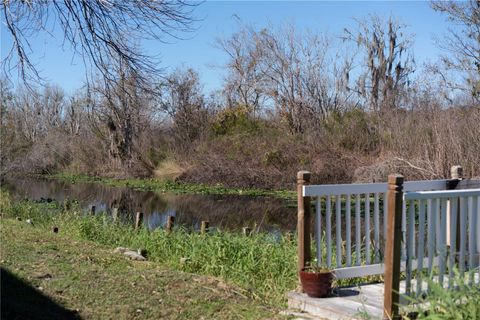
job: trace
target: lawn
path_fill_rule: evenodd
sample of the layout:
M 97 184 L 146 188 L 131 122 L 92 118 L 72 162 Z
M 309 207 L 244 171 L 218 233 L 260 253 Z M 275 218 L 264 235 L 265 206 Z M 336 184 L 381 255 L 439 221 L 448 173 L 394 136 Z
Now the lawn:
M 100 245 L 93 242 L 72 237 L 65 232 L 54 233 L 50 229 L 29 224 L 23 219 L 19 221 L 3 216 L 1 222 L 1 294 L 2 300 L 1 319 L 151 319 L 252 319 L 281 318 L 276 308 L 265 305 L 244 295 L 239 288 L 213 277 L 202 276 L 171 269 L 154 262 L 138 262 L 128 260 L 120 254 L 111 252 L 113 248 Z

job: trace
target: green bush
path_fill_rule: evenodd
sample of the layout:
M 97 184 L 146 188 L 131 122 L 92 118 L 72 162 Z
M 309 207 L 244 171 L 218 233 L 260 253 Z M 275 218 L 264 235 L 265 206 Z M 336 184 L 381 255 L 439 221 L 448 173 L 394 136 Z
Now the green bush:
M 218 113 L 214 122 L 212 125 L 212 129 L 213 133 L 217 136 L 234 134 L 235 133 L 251 133 L 256 132 L 259 128 L 259 123 L 250 117 L 248 108 L 244 106 L 238 106 L 236 107 L 230 108 L 223 110 L 219 113 Z

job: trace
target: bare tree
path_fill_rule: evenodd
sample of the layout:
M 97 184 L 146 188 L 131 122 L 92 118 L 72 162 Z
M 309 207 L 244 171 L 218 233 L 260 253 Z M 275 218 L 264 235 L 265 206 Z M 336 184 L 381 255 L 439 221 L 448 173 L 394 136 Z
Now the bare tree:
M 59 128 L 63 126 L 63 122 L 65 105 L 65 95 L 63 91 L 60 87 L 56 86 L 49 86 L 44 87 L 43 93 L 40 97 L 41 101 L 39 103 L 42 107 L 43 120 L 46 126 L 50 128 Z
M 448 53 L 448 54 L 441 57 L 442 67 L 434 66 L 434 71 L 441 76 L 447 86 L 454 90 L 461 90 L 467 92 L 476 102 L 480 102 L 480 1 L 476 0 L 470 0 L 466 1 L 437 1 L 430 3 L 433 9 L 447 15 L 448 19 L 456 26 L 448 29 L 448 33 L 443 39 L 438 41 L 438 45 Z M 458 81 L 458 77 L 448 75 L 449 70 L 461 74 L 463 82 Z
M 177 32 L 191 30 L 192 12 L 197 4 L 184 1 L 117 0 L 35 0 L 33 1 L 2 1 L 1 7 L 4 20 L 7 28 L 13 40 L 9 53 L 2 63 L 5 72 L 9 74 L 12 70 L 17 70 L 20 77 L 25 81 L 36 80 L 40 78 L 39 72 L 30 58 L 32 51 L 30 40 L 41 35 L 51 35 L 57 24 L 63 35 L 63 43 L 70 45 L 74 52 L 80 56 L 92 76 L 97 71 L 106 79 L 114 79 L 117 74 L 110 62 L 120 57 L 126 66 L 137 74 L 146 76 L 140 80 L 146 80 L 153 74 L 158 74 L 159 70 L 156 58 L 143 52 L 138 46 L 139 41 L 147 39 L 163 41 L 165 36 L 177 37 Z
M 247 106 L 264 107 L 275 107 L 276 112 L 291 132 L 296 133 L 304 132 L 306 128 L 314 126 L 324 119 L 332 112 L 346 107 L 351 95 L 348 91 L 349 73 L 352 67 L 351 58 L 347 55 L 342 56 L 332 51 L 331 38 L 315 33 L 305 34 L 299 33 L 291 26 L 287 26 L 279 30 L 275 31 L 265 29 L 257 30 L 248 27 L 244 27 L 230 38 L 220 42 L 222 49 L 231 57 L 228 66 L 230 74 L 226 82 L 226 92 L 234 91 L 237 97 L 241 97 L 240 102 Z
M 86 97 L 77 94 L 70 97 L 68 103 L 66 104 L 64 118 L 64 128 L 66 133 L 70 136 L 79 136 L 82 126 L 85 126 L 85 119 L 86 121 L 85 112 L 85 106 L 87 103 Z
M 6 79 L 0 77 L 0 175 L 2 175 L 5 170 L 5 167 L 9 159 L 12 158 L 12 150 L 14 146 L 15 131 L 11 129 L 15 127 L 14 119 L 12 113 L 14 97 L 14 94 L 11 87 Z
M 170 117 L 171 121 L 174 144 L 173 149 L 184 153 L 189 151 L 191 145 L 200 135 L 208 123 L 208 114 L 205 105 L 204 96 L 203 96 L 198 73 L 191 69 L 183 70 L 177 69 L 167 77 L 165 82 L 161 84 L 160 89 L 161 95 L 159 100 L 160 108 L 164 112 Z
M 298 32 L 292 27 L 288 27 L 276 33 L 273 33 L 263 29 L 259 34 L 264 57 L 262 70 L 265 78 L 266 91 L 275 104 L 278 111 L 292 132 L 300 133 L 318 124 L 334 111 L 338 111 L 347 106 L 349 95 L 347 91 L 351 66 L 350 58 L 346 55 L 341 58 L 336 52 L 332 51 L 331 38 L 320 34 L 303 34 Z
M 51 128 L 59 125 L 61 121 L 60 117 L 63 104 L 63 94 L 59 88 L 45 87 L 43 94 L 38 91 L 27 90 L 26 88 L 19 88 L 16 92 L 12 111 L 15 115 L 16 124 L 14 128 L 25 143 L 32 144 L 37 142 L 44 137 Z
M 137 143 L 140 132 L 147 129 L 146 122 L 150 112 L 153 99 L 152 96 L 153 89 L 146 90 L 143 84 L 141 86 L 140 78 L 135 71 L 127 68 L 120 59 L 116 67 L 117 79 L 114 83 L 99 81 L 93 87 L 93 94 L 90 99 L 89 109 L 89 118 L 92 128 L 102 140 L 108 144 L 107 149 L 112 160 L 116 163 L 126 168 L 131 168 L 140 155 L 140 151 Z
M 357 20 L 358 27 L 356 31 L 345 29 L 345 39 L 355 42 L 365 53 L 365 61 L 364 62 L 365 70 L 362 75 L 358 78 L 356 89 L 360 95 L 366 99 L 371 110 L 377 112 L 384 108 L 389 109 L 398 105 L 398 99 L 402 90 L 408 83 L 409 77 L 414 70 L 414 61 L 410 52 L 412 44 L 411 38 L 404 34 L 405 26 L 396 22 L 391 16 L 385 24 L 378 16 L 371 16 L 369 20 L 363 21 Z
M 256 33 L 251 27 L 242 27 L 239 31 L 230 36 L 229 38 L 217 40 L 217 47 L 226 53 L 230 59 L 226 67 L 229 72 L 227 78 L 225 79 L 224 92 L 229 107 L 234 107 L 238 105 L 244 106 L 252 113 L 254 118 L 258 114 L 266 95 L 262 90 L 261 60 L 262 58 L 260 49 L 256 40 Z
M 266 91 L 274 102 L 281 117 L 286 123 L 290 131 L 298 133 L 303 132 L 305 128 L 302 119 L 308 119 L 313 113 L 306 101 L 306 92 L 303 88 L 302 81 L 302 67 L 303 63 L 302 56 L 301 45 L 293 28 L 289 28 L 277 35 L 265 29 L 261 30 L 258 34 L 261 48 L 264 58 L 262 71 L 266 80 Z

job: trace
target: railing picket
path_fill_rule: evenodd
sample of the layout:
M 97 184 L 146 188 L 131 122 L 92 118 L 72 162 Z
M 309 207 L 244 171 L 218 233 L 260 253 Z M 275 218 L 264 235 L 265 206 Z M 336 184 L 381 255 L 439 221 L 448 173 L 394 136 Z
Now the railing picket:
M 356 194 L 355 213 L 355 217 L 356 231 L 355 229 L 356 235 L 356 265 L 359 266 L 361 265 L 361 229 L 360 208 L 360 194 Z
M 428 233 L 427 238 L 428 260 L 428 275 L 431 276 L 433 268 L 433 262 L 435 254 L 435 230 L 436 218 L 437 212 L 435 211 L 436 207 L 432 200 L 433 199 L 427 199 L 427 217 Z
M 347 267 L 351 267 L 351 203 L 350 194 L 346 194 L 346 207 L 345 211 L 346 225 L 346 263 Z
M 418 251 L 417 256 L 418 260 L 417 275 L 417 283 L 416 296 L 420 295 L 422 291 L 422 283 L 423 265 L 424 253 L 425 231 L 425 200 L 419 200 L 419 219 L 418 242 Z
M 331 257 L 332 253 L 331 232 L 331 197 L 327 195 L 326 200 L 326 245 L 327 249 L 326 264 L 328 268 L 331 268 Z
M 316 201 L 316 219 L 315 224 L 316 240 L 316 244 L 317 266 L 321 266 L 322 260 L 322 256 L 321 243 L 322 239 L 321 226 L 321 221 L 322 217 L 321 210 L 321 197 L 319 196 Z
M 402 224 L 401 228 L 402 232 L 402 239 L 401 252 L 402 260 L 405 261 L 406 259 L 406 244 L 407 240 L 406 235 L 407 229 L 407 225 L 406 202 L 408 201 L 403 201 L 402 214 Z
M 440 228 L 440 233 L 439 262 L 439 282 L 443 287 L 446 265 L 446 257 L 447 253 L 446 248 L 446 225 L 447 199 L 441 199 L 441 205 Z
M 415 204 L 414 200 L 413 202 L 412 200 L 411 205 L 413 208 L 413 214 L 411 211 L 410 216 L 411 225 L 409 227 L 409 236 L 411 239 L 411 244 L 410 255 L 413 259 L 417 257 L 416 254 L 416 216 L 417 210 L 414 209 L 419 206 Z
M 475 204 L 474 197 L 469 197 L 468 200 L 468 224 L 467 222 L 468 228 L 468 259 L 469 281 L 469 285 L 473 284 L 474 280 L 474 255 L 476 251 L 475 246 L 474 235 L 475 237 L 476 218 L 477 214 L 475 214 L 475 207 L 474 209 Z
M 375 263 L 379 263 L 380 261 L 380 230 L 379 209 L 379 194 L 375 192 L 374 197 L 374 251 Z
M 441 218 L 440 203 L 440 199 L 435 199 L 436 212 L 437 212 L 435 227 L 436 241 L 436 247 L 438 253 L 440 246 L 441 248 Z
M 388 205 L 388 201 L 387 192 L 383 193 L 383 231 L 384 241 L 386 240 L 387 234 L 387 215 L 388 209 L 387 211 Z
M 450 244 L 449 267 L 449 280 L 448 284 L 449 288 L 453 288 L 454 272 L 456 256 L 456 250 L 457 246 L 456 242 L 457 236 L 457 224 L 458 218 L 456 201 L 452 201 L 454 199 L 457 200 L 457 197 L 452 199 L 450 199 L 450 203 L 454 203 L 455 204 L 450 206 Z
M 412 268 L 413 250 L 414 250 L 413 245 L 414 230 L 415 216 L 415 207 L 414 200 L 410 200 L 409 206 L 409 210 L 408 219 L 406 222 L 408 232 L 407 236 L 406 249 L 406 295 L 410 296 L 411 292 Z
M 480 220 L 480 196 L 476 196 L 476 202 L 474 199 L 474 215 L 476 218 L 476 231 L 477 229 L 476 236 L 476 252 L 478 259 L 478 265 L 480 269 Z M 478 280 L 478 284 L 480 284 L 480 271 L 476 271 L 479 275 Z
M 337 194 L 336 199 L 336 264 L 338 268 L 341 267 L 342 263 L 342 246 L 341 229 L 342 225 L 341 224 L 341 196 Z
M 467 198 L 463 197 L 460 197 L 460 222 L 459 220 L 460 228 L 460 236 L 459 259 L 459 272 L 461 277 L 465 276 L 464 275 L 465 267 L 466 233 L 466 226 L 467 204 Z
M 365 232 L 365 247 L 366 265 L 370 264 L 370 249 L 371 245 L 370 236 L 370 194 L 368 193 L 366 194 L 365 195 L 365 207 L 364 205 L 365 212 L 364 216 Z

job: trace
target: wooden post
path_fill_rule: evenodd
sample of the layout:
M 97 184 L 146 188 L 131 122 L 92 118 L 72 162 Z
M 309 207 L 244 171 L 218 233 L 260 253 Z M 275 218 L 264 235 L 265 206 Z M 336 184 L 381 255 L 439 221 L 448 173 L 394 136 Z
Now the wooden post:
M 209 221 L 202 221 L 201 224 L 201 234 L 204 234 L 208 233 L 209 229 Z
M 285 237 L 286 241 L 290 243 L 291 241 L 292 243 L 293 237 L 293 232 L 289 231 L 287 233 L 286 231 Z
M 118 208 L 112 208 L 112 218 L 115 223 L 118 217 Z
M 463 167 L 458 165 L 451 167 L 451 179 L 454 180 L 452 179 L 458 180 L 462 180 L 463 178 Z
M 143 213 L 141 212 L 136 212 L 135 224 L 135 228 L 136 230 L 140 228 L 142 224 L 143 220 Z
M 384 319 L 400 319 L 399 312 L 399 299 L 401 250 L 402 232 L 401 228 L 402 220 L 403 192 L 403 185 L 404 179 L 402 175 L 390 175 L 388 178 L 388 190 L 387 195 L 388 199 L 387 224 L 387 232 L 385 254 L 385 270 L 384 279 L 385 283 L 384 296 Z
M 447 200 L 446 231 L 446 243 L 449 247 L 451 244 L 451 236 L 450 232 L 451 228 L 451 214 L 452 206 L 456 206 L 457 210 L 456 229 L 456 241 L 455 256 L 455 260 L 458 264 L 458 256 L 456 255 L 460 250 L 460 203 L 458 199 L 453 202 L 449 199 Z M 447 190 L 451 190 L 455 189 L 461 180 L 463 180 L 463 168 L 457 165 L 451 167 L 450 174 L 451 179 L 447 181 Z
M 297 250 L 298 259 L 297 266 L 297 271 L 299 271 L 305 267 L 309 263 L 311 259 L 310 244 L 311 241 L 310 236 L 310 197 L 303 197 L 303 186 L 310 184 L 311 173 L 307 171 L 299 171 L 297 174 L 297 226 L 298 243 Z
M 166 230 L 168 233 L 172 232 L 174 226 L 174 222 L 175 218 L 174 216 L 168 216 L 167 219 Z
M 243 227 L 242 230 L 244 236 L 250 236 L 251 232 L 251 228 L 247 227 Z
M 64 211 L 69 211 L 71 208 L 71 204 L 69 199 L 67 196 L 66 200 L 65 198 L 63 203 Z
M 91 215 L 95 215 L 96 211 L 96 207 L 97 206 L 93 205 L 91 207 Z

